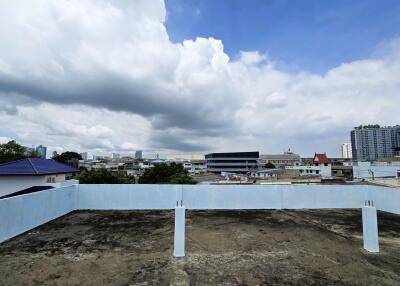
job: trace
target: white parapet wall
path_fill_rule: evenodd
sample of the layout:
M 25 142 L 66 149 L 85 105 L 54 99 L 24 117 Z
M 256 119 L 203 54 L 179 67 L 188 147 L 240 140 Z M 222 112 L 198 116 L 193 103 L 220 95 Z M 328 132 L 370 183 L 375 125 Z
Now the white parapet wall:
M 353 167 L 353 175 L 354 179 L 361 179 L 384 178 L 395 178 L 400 179 L 400 162 L 395 161 L 393 162 L 373 162 L 375 163 L 367 162 L 357 162 Z
M 177 205 L 183 204 L 187 210 L 194 209 L 291 209 L 362 208 L 367 200 L 373 201 L 376 209 L 393 213 L 400 214 L 400 189 L 394 189 L 377 186 L 357 185 L 130 185 L 85 185 L 81 184 L 23 195 L 0 200 L 0 242 L 22 233 L 74 210 L 86 209 L 117 210 L 156 210 L 175 209 Z
M 361 208 L 365 199 L 371 199 L 373 194 L 378 190 L 388 195 L 386 188 L 377 186 L 355 185 L 344 186 L 340 185 L 85 185 L 77 185 L 77 209 L 173 209 L 178 201 L 182 200 L 187 209 L 282 209 L 341 208 Z M 385 197 L 378 194 L 375 200 L 385 202 Z M 389 194 L 391 195 L 400 194 L 400 190 Z
M 69 186 L 60 188 L 47 190 L 8 198 L 2 199 L 0 201 L 0 242 L 6 240 L 29 230 L 66 214 L 76 209 L 76 186 Z
M 127 210 L 131 209 L 136 210 L 156 209 L 160 210 L 167 209 L 174 209 L 176 202 L 178 199 L 177 195 L 181 192 L 183 186 L 177 185 L 149 185 L 117 184 L 113 185 L 103 184 L 95 184 L 91 185 L 77 185 L 77 202 L 76 209 L 104 209 Z

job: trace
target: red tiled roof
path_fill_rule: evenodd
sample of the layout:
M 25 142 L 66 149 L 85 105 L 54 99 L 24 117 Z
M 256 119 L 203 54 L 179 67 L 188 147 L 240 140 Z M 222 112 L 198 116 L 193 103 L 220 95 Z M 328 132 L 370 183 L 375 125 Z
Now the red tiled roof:
M 328 163 L 328 164 L 332 162 L 327 158 L 326 153 L 321 154 L 317 153 L 315 153 L 313 161 L 313 163 L 318 163 L 323 164 Z

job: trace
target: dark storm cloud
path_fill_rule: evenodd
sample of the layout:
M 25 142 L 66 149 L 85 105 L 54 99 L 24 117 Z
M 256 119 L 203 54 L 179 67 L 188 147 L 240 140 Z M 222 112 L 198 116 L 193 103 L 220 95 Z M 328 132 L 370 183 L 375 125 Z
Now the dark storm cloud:
M 207 133 L 216 130 L 220 130 L 227 127 L 227 121 L 223 118 L 215 119 L 208 114 L 196 108 L 197 102 L 183 99 L 176 96 L 163 89 L 157 88 L 157 84 L 135 81 L 123 76 L 105 72 L 73 77 L 65 77 L 55 80 L 50 80 L 34 78 L 18 78 L 0 73 L 0 92 L 17 93 L 38 101 L 39 102 L 43 101 L 58 104 L 83 104 L 96 107 L 104 108 L 115 111 L 121 111 L 138 114 L 151 120 L 153 128 L 160 129 L 175 127 Z

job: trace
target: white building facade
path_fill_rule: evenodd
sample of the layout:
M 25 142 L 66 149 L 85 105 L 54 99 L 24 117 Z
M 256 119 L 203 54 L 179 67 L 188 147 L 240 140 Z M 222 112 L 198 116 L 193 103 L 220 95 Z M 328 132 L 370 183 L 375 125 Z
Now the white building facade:
M 341 154 L 343 159 L 351 159 L 352 157 L 352 147 L 351 143 L 342 143 L 341 146 Z
M 304 165 L 286 166 L 285 169 L 290 170 L 298 170 L 300 174 L 300 176 L 319 176 L 323 178 L 327 178 L 332 177 L 332 166 L 331 162 L 326 156 L 326 154 L 317 154 L 317 152 L 314 156 L 313 161 L 311 165 Z
M 353 169 L 353 175 L 354 179 L 364 179 L 385 178 L 395 178 L 400 179 L 400 161 L 386 162 L 359 162 L 354 162 Z

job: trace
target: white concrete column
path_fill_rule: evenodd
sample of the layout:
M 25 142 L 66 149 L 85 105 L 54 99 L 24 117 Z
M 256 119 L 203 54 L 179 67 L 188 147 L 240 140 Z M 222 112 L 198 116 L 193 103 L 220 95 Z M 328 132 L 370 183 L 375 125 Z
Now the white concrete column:
M 173 255 L 176 257 L 181 257 L 185 256 L 185 208 L 182 204 L 182 200 L 179 205 L 175 207 L 175 220 L 174 241 L 174 251 Z
M 370 252 L 379 252 L 379 245 L 378 230 L 377 217 L 377 213 L 376 209 L 373 204 L 373 201 L 366 201 L 362 209 L 363 234 L 363 245 L 364 249 Z

